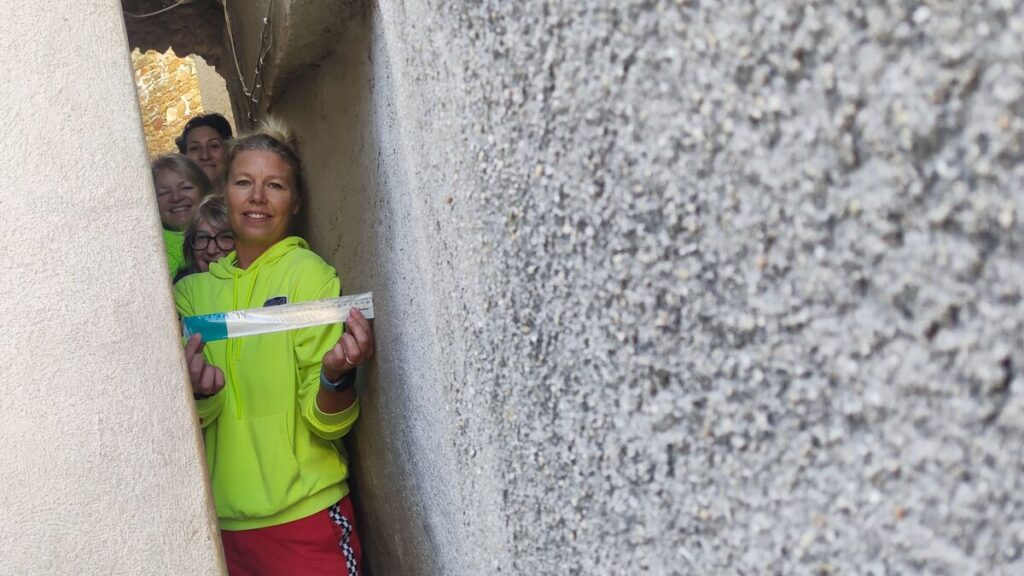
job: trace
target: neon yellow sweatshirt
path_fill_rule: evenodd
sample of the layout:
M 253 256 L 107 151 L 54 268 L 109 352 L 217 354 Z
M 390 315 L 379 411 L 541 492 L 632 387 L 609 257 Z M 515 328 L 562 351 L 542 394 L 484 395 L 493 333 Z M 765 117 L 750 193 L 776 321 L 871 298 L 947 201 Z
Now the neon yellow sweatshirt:
M 169 230 L 165 228 L 162 230 L 170 275 L 172 279 L 185 264 L 184 251 L 184 232 Z
M 329 507 L 347 494 L 348 462 L 332 441 L 347 434 L 359 414 L 359 401 L 338 414 L 324 414 L 316 405 L 322 356 L 336 343 L 342 332 L 341 325 L 330 325 L 207 343 L 203 351 L 207 361 L 223 370 L 226 386 L 210 399 L 197 400 L 197 409 L 203 429 L 207 460 L 220 527 L 225 530 L 243 530 L 277 525 L 306 517 Z M 335 297 L 340 294 L 340 282 L 334 269 L 312 252 L 301 238 L 289 237 L 275 244 L 246 269 L 237 268 L 235 252 L 210 266 L 210 272 L 186 276 L 175 285 L 175 302 L 181 316 L 214 313 Z

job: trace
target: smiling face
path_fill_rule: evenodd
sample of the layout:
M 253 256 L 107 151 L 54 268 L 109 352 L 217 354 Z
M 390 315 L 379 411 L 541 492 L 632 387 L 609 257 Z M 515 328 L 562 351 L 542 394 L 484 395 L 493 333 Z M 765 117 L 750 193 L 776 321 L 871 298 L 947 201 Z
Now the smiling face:
M 163 226 L 168 229 L 178 231 L 184 230 L 201 195 L 200 189 L 191 182 L 171 169 L 164 169 L 159 171 L 155 180 L 158 208 Z
M 239 265 L 244 268 L 274 244 L 287 236 L 292 216 L 298 212 L 299 206 L 295 175 L 290 166 L 274 152 L 257 150 L 239 152 L 234 158 L 229 169 L 226 192 L 230 223 L 236 238 L 236 247 Z
M 215 262 L 228 254 L 234 245 L 233 233 L 229 230 L 218 230 L 205 220 L 198 223 L 195 228 L 195 236 L 192 241 L 192 258 L 200 272 L 208 272 L 210 263 Z M 200 249 L 196 246 L 206 246 Z
M 189 131 L 186 138 L 186 155 L 198 165 L 207 175 L 217 187 L 223 176 L 225 168 L 226 148 L 224 140 L 216 130 L 208 126 L 200 126 Z

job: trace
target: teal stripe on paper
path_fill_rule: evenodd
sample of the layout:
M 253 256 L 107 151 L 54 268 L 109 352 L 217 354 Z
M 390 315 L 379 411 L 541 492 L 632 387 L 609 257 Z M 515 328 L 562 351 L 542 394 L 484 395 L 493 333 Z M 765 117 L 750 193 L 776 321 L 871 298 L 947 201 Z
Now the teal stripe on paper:
M 225 313 L 216 313 L 212 314 L 187 317 L 183 319 L 185 338 L 190 338 L 192 334 L 196 333 L 200 334 L 204 342 L 209 342 L 226 339 L 228 338 L 228 326 Z

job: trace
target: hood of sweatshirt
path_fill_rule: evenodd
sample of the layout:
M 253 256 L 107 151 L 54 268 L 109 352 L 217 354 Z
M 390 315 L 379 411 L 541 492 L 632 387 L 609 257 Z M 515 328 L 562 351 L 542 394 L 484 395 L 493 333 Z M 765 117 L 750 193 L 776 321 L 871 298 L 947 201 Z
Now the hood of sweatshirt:
M 255 303 L 251 302 L 253 289 L 259 277 L 261 270 L 274 264 L 289 253 L 298 248 L 308 249 L 308 245 L 305 240 L 297 236 L 289 236 L 274 244 L 244 269 L 237 266 L 237 252 L 233 251 L 220 260 L 210 265 L 209 272 L 215 277 L 232 281 L 233 291 L 232 310 L 240 310 L 262 306 L 259 302 Z
M 307 242 L 298 236 L 289 236 L 277 242 L 251 263 L 249 267 L 244 269 L 237 266 L 237 253 L 233 251 L 218 261 L 210 264 L 209 270 L 214 276 L 224 279 L 236 279 L 249 275 L 257 275 L 261 267 L 274 263 L 296 248 L 309 248 Z
M 348 462 L 332 442 L 350 429 L 359 411 L 358 403 L 337 415 L 322 415 L 315 409 L 321 359 L 343 333 L 340 325 L 213 341 L 202 350 L 207 361 L 224 371 L 225 389 L 211 398 L 197 400 L 196 409 L 203 421 L 204 441 L 211 488 L 223 530 L 247 530 L 290 522 L 325 509 L 347 494 Z M 262 307 L 282 296 L 295 303 L 337 296 L 341 286 L 334 269 L 306 247 L 306 241 L 289 236 L 271 247 L 245 269 L 238 268 L 236 252 L 210 265 L 210 270 L 184 279 L 174 288 L 179 311 L 187 315 L 218 313 Z
M 218 261 L 210 264 L 209 271 L 215 277 L 232 281 L 232 303 L 231 310 L 241 310 L 260 307 L 263 303 L 251 301 L 255 286 L 262 270 L 273 265 L 287 254 L 297 249 L 309 249 L 306 241 L 296 236 L 289 236 L 276 243 L 263 253 L 246 268 L 237 267 L 237 253 L 233 251 Z M 243 339 L 228 339 L 227 344 L 227 370 L 232 377 L 245 344 Z M 240 419 L 242 412 L 243 400 L 236 386 L 232 390 Z

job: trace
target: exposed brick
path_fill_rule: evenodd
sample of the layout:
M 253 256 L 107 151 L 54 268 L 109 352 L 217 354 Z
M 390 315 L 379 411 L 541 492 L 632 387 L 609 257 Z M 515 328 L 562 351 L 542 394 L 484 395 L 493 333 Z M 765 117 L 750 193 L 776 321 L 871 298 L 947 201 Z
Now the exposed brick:
M 189 58 L 178 58 L 171 49 L 162 54 L 154 51 L 142 53 L 136 49 L 131 53 L 136 73 L 136 83 L 149 154 L 153 157 L 176 151 L 175 139 L 180 133 L 184 125 L 190 118 L 203 112 L 202 104 L 194 64 Z

